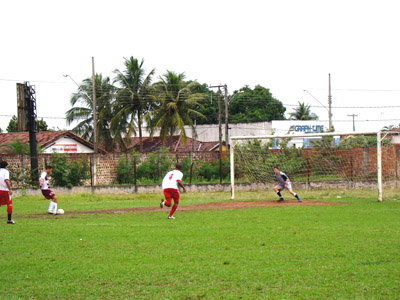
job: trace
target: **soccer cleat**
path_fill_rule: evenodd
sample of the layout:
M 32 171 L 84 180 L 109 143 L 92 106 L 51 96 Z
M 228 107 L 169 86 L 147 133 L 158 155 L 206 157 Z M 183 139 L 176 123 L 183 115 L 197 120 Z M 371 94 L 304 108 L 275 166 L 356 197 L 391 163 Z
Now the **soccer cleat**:
M 165 207 L 164 206 L 164 202 L 166 202 L 162 199 L 161 198 L 160 207 L 161 208 Z
M 48 213 L 51 214 L 55 214 L 53 210 L 48 210 Z
M 11 219 L 12 220 L 8 220 L 7 223 L 8 224 L 15 224 L 16 222 L 15 221 Z
M 280 198 L 280 199 L 276 201 L 278 202 L 283 202 L 284 200 L 284 198 Z
M 173 216 L 168 216 L 168 219 L 175 219 L 175 217 Z
M 300 199 L 298 199 L 298 202 L 301 203 L 303 201 Z

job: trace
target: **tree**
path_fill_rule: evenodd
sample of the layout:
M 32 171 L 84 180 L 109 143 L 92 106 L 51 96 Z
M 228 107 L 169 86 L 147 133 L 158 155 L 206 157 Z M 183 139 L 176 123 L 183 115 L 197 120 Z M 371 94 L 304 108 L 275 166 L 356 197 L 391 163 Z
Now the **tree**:
M 8 131 L 6 132 L 18 132 L 18 120 L 16 116 L 14 115 L 11 119 L 6 130 Z M 43 131 L 48 131 L 48 126 L 46 122 L 42 119 L 40 120 L 36 119 L 35 122 L 36 128 L 36 132 Z M 0 132 L 1 134 L 1 130 L 0 128 Z
M 1 144 L 0 145 L 3 149 L 4 153 L 11 154 L 24 154 L 29 155 L 30 153 L 30 147 L 29 142 L 25 143 L 20 140 L 21 139 L 15 138 L 9 143 Z M 37 145 L 37 151 L 38 153 L 42 152 L 42 151 L 39 145 Z
M 248 86 L 244 86 L 240 91 L 229 104 L 229 123 L 236 123 L 263 122 L 269 122 L 273 120 L 284 120 L 285 118 L 284 114 L 286 109 L 280 101 L 273 97 L 268 88 L 265 88 L 260 85 L 256 85 L 254 89 L 249 88 Z
M 113 150 L 113 139 L 110 125 L 113 114 L 112 107 L 115 96 L 115 88 L 112 84 L 109 77 L 103 78 L 102 74 L 96 74 L 95 78 L 96 102 L 97 122 L 98 142 L 102 144 L 108 152 Z M 73 131 L 89 141 L 94 142 L 93 129 L 93 99 L 92 78 L 87 78 L 78 87 L 78 91 L 72 95 L 70 101 L 72 106 L 74 106 L 78 103 L 83 106 L 77 107 L 73 107 L 65 113 L 68 125 L 76 121 L 79 123 L 71 130 Z
M 383 127 L 382 130 L 385 131 L 389 131 L 400 128 L 400 124 L 398 125 L 388 125 Z
M 305 103 L 298 102 L 299 104 L 300 105 L 293 110 L 295 111 L 289 114 L 291 120 L 318 120 L 318 116 L 314 113 L 312 113 L 310 109 L 310 105 L 306 105 Z
M 206 84 L 201 84 L 197 83 L 196 85 L 191 88 L 193 93 L 202 93 L 204 96 L 200 103 L 201 105 L 196 106 L 196 110 L 204 116 L 200 118 L 195 118 L 197 125 L 204 124 L 218 124 L 219 121 L 218 116 L 218 97 L 217 93 L 213 90 L 209 89 Z M 222 105 L 223 113 L 224 111 L 224 105 Z
M 7 132 L 18 132 L 18 120 L 16 116 L 14 114 L 9 122 L 7 129 L 6 127 Z
M 57 166 L 57 168 L 54 168 L 52 174 L 52 182 L 56 186 L 63 186 L 71 188 L 74 186 L 79 186 L 83 185 L 85 180 L 89 179 L 89 171 L 90 169 L 87 160 L 83 159 L 79 161 L 68 162 L 68 154 L 62 154 L 54 153 L 50 160 L 51 165 Z
M 29 143 L 25 143 L 20 140 L 16 138 L 12 140 L 12 142 L 5 144 L 2 145 L 7 147 L 3 150 L 5 153 L 12 154 L 29 154 L 30 152 L 30 147 Z
M 113 82 L 119 83 L 119 87 L 117 95 L 117 100 L 115 106 L 115 115 L 112 121 L 112 125 L 115 130 L 120 131 L 127 129 L 127 135 L 130 136 L 133 132 L 136 136 L 136 127 L 138 131 L 140 145 L 140 152 L 143 152 L 142 130 L 143 116 L 151 108 L 151 98 L 149 95 L 149 88 L 151 83 L 152 77 L 155 73 L 155 69 L 151 70 L 146 77 L 144 67 L 143 69 L 144 60 L 139 61 L 132 56 L 128 59 L 125 58 L 125 70 L 122 72 L 117 69 L 113 72 L 117 75 Z
M 204 98 L 204 93 L 193 93 L 192 89 L 196 88 L 199 83 L 193 82 L 188 83 L 184 81 L 185 77 L 184 73 L 177 74 L 177 73 L 168 70 L 167 73 L 160 77 L 158 82 L 153 85 L 154 89 L 154 93 L 153 98 L 157 106 L 147 116 L 148 123 L 150 126 L 150 132 L 152 136 L 155 129 L 160 129 L 160 136 L 164 143 L 168 136 L 172 138 L 173 135 L 178 132 L 186 139 L 186 133 L 184 128 L 185 124 L 194 127 L 194 119 L 206 118 L 206 117 L 195 109 L 201 106 L 201 102 Z
M 48 127 L 47 123 L 43 120 L 43 118 L 40 120 L 36 120 L 36 129 L 37 127 L 36 131 L 38 132 L 43 131 L 48 131 Z

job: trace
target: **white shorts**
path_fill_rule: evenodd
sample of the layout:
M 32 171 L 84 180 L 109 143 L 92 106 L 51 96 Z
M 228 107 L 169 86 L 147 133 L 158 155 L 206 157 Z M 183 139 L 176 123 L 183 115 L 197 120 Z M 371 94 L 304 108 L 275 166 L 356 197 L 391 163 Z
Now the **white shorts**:
M 286 189 L 290 189 L 290 190 L 292 189 L 291 182 L 288 182 L 286 187 L 285 188 L 285 183 L 282 183 L 278 184 L 278 185 L 281 190 Z

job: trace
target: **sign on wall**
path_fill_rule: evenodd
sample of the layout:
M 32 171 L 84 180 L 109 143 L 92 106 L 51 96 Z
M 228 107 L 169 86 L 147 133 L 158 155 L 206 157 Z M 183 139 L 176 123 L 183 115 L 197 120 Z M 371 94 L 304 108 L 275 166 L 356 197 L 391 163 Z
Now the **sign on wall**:
M 291 125 L 289 128 L 289 132 L 310 133 L 320 133 L 324 131 L 324 125 Z
M 54 144 L 51 148 L 52 153 L 53 152 L 60 153 L 76 153 L 78 149 L 77 144 Z

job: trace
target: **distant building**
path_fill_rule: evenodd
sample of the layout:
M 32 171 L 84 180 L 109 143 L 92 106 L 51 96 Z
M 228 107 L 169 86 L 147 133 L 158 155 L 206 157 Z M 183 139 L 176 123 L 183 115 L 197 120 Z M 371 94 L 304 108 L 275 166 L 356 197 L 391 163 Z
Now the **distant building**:
M 70 131 L 44 131 L 36 133 L 37 144 L 41 149 L 43 153 L 94 153 L 94 145 L 90 142 L 80 137 L 74 133 Z M 0 153 L 4 154 L 9 152 L 11 150 L 9 144 L 17 140 L 23 143 L 29 143 L 29 132 L 12 132 L 10 133 L 0 133 Z M 108 153 L 101 148 L 97 148 L 99 153 Z
M 272 122 L 257 122 L 253 123 L 245 123 L 229 124 L 228 129 L 229 136 L 238 136 L 261 135 L 267 135 L 271 134 L 272 126 Z M 203 124 L 196 126 L 196 139 L 205 142 L 213 142 L 219 140 L 218 134 L 219 134 L 219 124 Z M 194 138 L 193 136 L 192 128 L 189 126 L 184 126 L 187 137 Z M 225 125 L 223 122 L 222 126 L 222 140 L 225 140 Z M 145 128 L 143 132 L 143 137 L 150 137 L 150 132 Z M 159 131 L 154 132 L 154 136 L 159 136 Z

